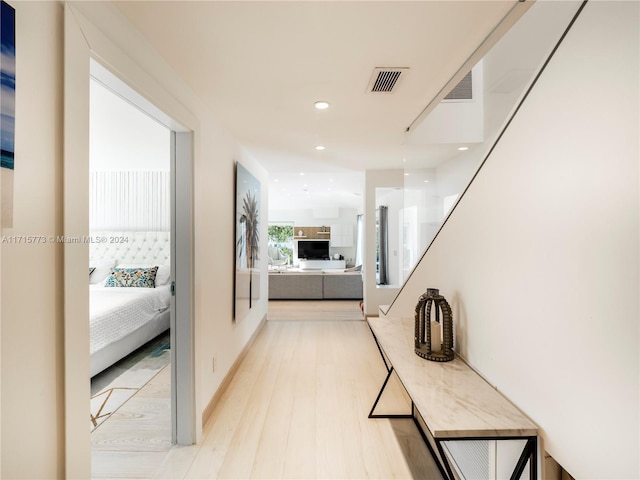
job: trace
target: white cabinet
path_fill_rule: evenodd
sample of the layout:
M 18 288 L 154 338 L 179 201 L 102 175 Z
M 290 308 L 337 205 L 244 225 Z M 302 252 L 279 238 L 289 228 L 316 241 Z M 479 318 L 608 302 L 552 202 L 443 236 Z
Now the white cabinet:
M 353 225 L 347 224 L 333 224 L 330 229 L 331 233 L 330 237 L 331 241 L 331 247 L 353 247 Z
M 334 269 L 346 269 L 346 264 L 345 260 L 309 260 L 299 259 L 299 268 L 302 270 L 311 270 Z

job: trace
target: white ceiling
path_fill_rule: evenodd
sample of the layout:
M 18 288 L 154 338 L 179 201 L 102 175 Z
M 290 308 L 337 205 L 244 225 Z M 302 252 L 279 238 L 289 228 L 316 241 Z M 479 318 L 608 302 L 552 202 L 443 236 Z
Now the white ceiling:
M 116 6 L 209 106 L 242 144 L 270 173 L 270 209 L 342 206 L 361 208 L 364 174 L 367 169 L 403 168 L 402 158 L 407 154 L 404 132 L 518 1 L 477 1 L 225 1 L 180 2 L 176 1 L 114 2 Z M 394 92 L 389 94 L 367 93 L 367 87 L 374 67 L 409 67 Z M 427 157 L 431 146 L 413 143 L 410 147 L 413 158 Z M 326 99 L 332 106 L 323 112 L 313 109 L 313 102 Z M 327 148 L 323 151 L 314 150 L 319 143 Z

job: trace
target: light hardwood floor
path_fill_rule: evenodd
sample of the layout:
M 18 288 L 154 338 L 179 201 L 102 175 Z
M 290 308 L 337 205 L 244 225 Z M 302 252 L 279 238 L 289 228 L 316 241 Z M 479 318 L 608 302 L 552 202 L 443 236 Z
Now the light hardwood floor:
M 166 458 L 171 449 L 170 400 L 170 367 L 166 366 L 153 379 L 122 406 L 91 434 L 92 444 L 92 477 L 97 478 L 152 478 L 158 467 Z
M 367 419 L 368 412 L 387 373 L 357 302 L 279 302 L 270 302 L 268 321 L 217 404 L 205 428 L 202 442 L 192 447 L 170 447 L 149 430 L 136 431 L 126 439 L 113 437 L 100 441 L 94 440 L 94 477 L 121 478 L 214 479 L 218 478 L 307 479 L 385 479 L 396 478 L 441 479 L 440 475 L 416 428 L 410 420 Z M 401 386 L 394 380 L 389 385 L 376 413 L 408 413 L 409 403 Z M 140 392 L 141 401 L 168 386 L 163 372 L 148 385 L 152 393 Z M 147 420 L 161 422 L 152 406 Z
M 364 319 L 359 305 L 359 301 L 349 300 L 324 300 L 320 301 L 298 300 L 277 300 L 269 302 L 268 313 L 268 319 L 274 321 L 359 321 Z

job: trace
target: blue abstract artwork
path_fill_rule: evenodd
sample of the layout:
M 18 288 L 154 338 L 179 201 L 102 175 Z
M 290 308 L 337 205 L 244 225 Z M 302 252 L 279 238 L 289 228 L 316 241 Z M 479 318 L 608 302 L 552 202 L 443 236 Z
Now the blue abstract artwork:
M 0 107 L 0 131 L 1 167 L 13 170 L 14 166 L 15 111 L 15 87 L 16 83 L 15 66 L 15 10 L 2 0 L 0 7 L 0 72 L 1 76 Z

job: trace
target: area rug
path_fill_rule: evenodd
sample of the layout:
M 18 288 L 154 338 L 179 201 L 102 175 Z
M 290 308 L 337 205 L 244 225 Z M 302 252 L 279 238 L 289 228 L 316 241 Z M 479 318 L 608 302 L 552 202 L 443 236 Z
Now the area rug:
M 90 416 L 91 432 L 97 428 L 132 397 L 164 368 L 170 363 L 170 337 L 167 331 L 104 371 L 92 378 L 91 383 L 91 399 Z

